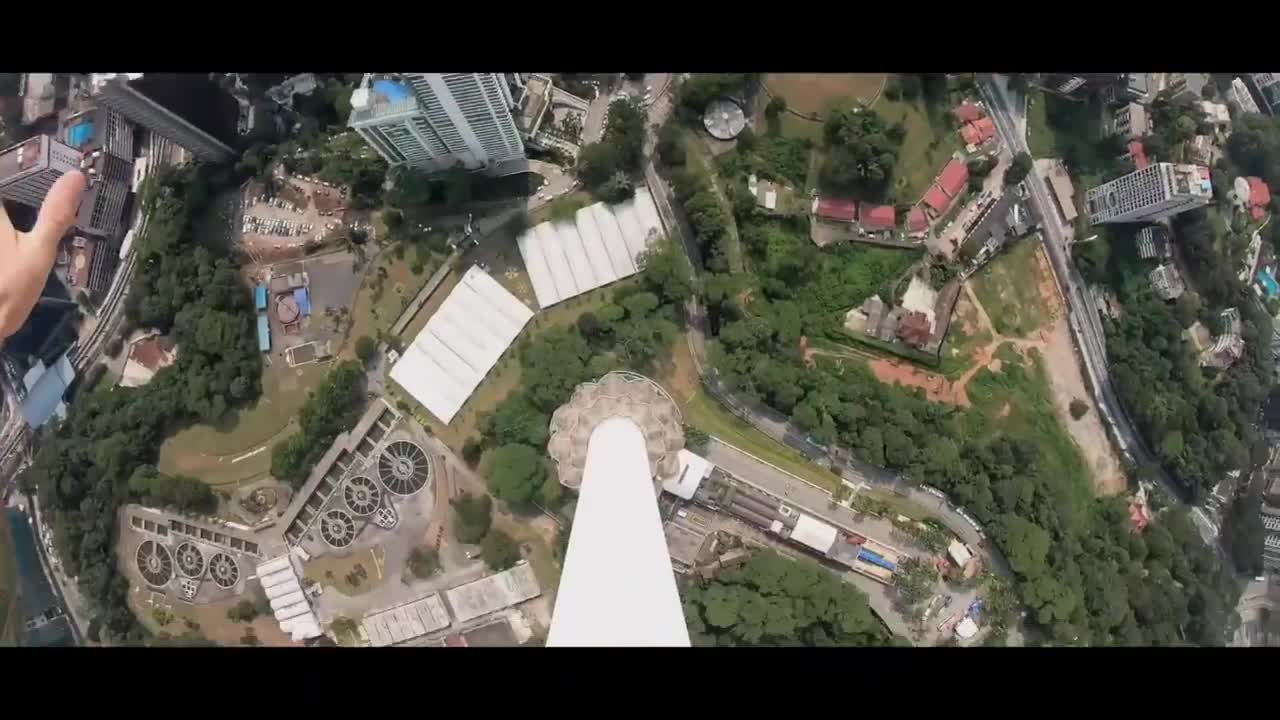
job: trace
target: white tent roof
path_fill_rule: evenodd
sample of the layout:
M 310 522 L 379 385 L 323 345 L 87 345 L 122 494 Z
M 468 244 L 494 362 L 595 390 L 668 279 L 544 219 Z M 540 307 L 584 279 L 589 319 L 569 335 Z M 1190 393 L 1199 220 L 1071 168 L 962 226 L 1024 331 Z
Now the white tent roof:
M 662 225 L 652 198 L 646 187 L 639 187 L 632 199 L 614 206 L 597 203 L 577 211 L 574 222 L 545 222 L 523 232 L 516 240 L 540 307 L 544 308 L 593 289 L 632 275 L 638 271 L 636 257 L 647 248 L 653 237 L 662 233 Z
M 678 453 L 679 468 L 676 474 L 664 480 L 663 486 L 664 490 L 686 500 L 692 499 L 702 480 L 706 478 L 714 467 L 710 461 L 685 449 L 681 449 Z
M 477 267 L 471 267 L 391 369 L 391 377 L 441 421 L 449 423 L 481 381 L 515 339 L 534 313 L 489 275 Z
M 835 528 L 806 514 L 799 513 L 795 527 L 792 531 L 790 536 L 792 540 L 805 545 L 825 554 L 830 550 L 836 541 L 839 532 Z
M 269 598 L 273 613 L 283 632 L 290 634 L 293 640 L 300 641 L 321 635 L 322 631 L 318 621 L 302 591 L 298 576 L 289 555 L 286 554 L 263 562 L 257 565 L 256 572 Z
M 688 647 L 690 643 L 652 484 L 644 436 L 632 419 L 612 416 L 594 428 L 588 446 L 584 475 L 546 646 L 667 646 Z

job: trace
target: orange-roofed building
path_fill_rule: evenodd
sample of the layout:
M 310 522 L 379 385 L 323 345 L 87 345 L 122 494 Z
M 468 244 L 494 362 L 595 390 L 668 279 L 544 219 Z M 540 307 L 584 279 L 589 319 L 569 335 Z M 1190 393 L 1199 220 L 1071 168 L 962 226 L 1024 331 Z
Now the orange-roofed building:
M 948 197 L 953 198 L 959 194 L 967 183 L 969 174 L 965 163 L 956 159 L 951 159 L 943 169 L 937 180 L 937 184 Z
M 981 143 L 981 135 L 977 128 L 971 123 L 967 123 L 960 128 L 960 133 L 966 145 L 977 145 Z
M 910 210 L 907 215 L 906 223 L 908 231 L 912 233 L 920 233 L 925 232 L 928 228 L 928 220 L 924 210 L 918 206 L 914 206 Z
M 934 215 L 941 215 L 950 204 L 950 198 L 939 188 L 937 184 L 933 184 L 926 193 L 923 199 L 923 203 L 932 210 Z
M 994 137 L 996 133 L 994 122 L 990 117 L 983 117 L 973 122 L 973 126 L 978 130 L 982 143 Z
M 823 219 L 847 222 L 852 222 L 857 219 L 857 202 L 850 200 L 824 197 L 817 200 L 814 209 L 814 214 Z
M 1250 215 L 1253 220 L 1260 220 L 1265 216 L 1271 200 L 1269 187 L 1260 177 L 1246 177 L 1249 187 L 1249 200 L 1248 204 Z
M 953 110 L 954 115 L 960 123 L 970 123 L 982 117 L 981 109 L 972 101 L 966 100 Z
M 866 229 L 875 230 L 886 230 L 893 229 L 896 225 L 896 212 L 893 206 L 887 205 L 879 205 L 873 206 L 863 205 L 860 224 Z

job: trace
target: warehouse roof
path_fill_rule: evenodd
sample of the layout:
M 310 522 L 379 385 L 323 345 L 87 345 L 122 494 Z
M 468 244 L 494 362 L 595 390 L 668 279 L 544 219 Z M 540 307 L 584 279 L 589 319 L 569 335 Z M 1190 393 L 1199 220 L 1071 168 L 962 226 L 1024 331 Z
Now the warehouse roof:
M 663 231 L 657 210 L 647 188 L 637 188 L 634 198 L 613 206 L 597 203 L 577 211 L 574 222 L 545 222 L 523 232 L 516 241 L 540 307 L 544 308 L 639 272 L 638 258 Z
M 402 605 L 367 615 L 362 619 L 361 624 L 373 647 L 381 647 L 403 642 L 440 630 L 450 625 L 449 615 L 438 593 L 432 593 L 426 596 Z
M 482 269 L 472 266 L 450 293 L 391 370 L 391 377 L 430 412 L 445 423 L 450 422 L 482 380 L 516 338 L 534 313 Z
M 678 454 L 679 469 L 676 474 L 665 479 L 663 485 L 664 490 L 686 500 L 692 499 L 700 484 L 710 473 L 714 466 L 710 461 L 685 449 L 679 449 Z
M 510 569 L 445 591 L 445 596 L 459 624 L 539 596 L 541 591 L 531 566 L 523 562 Z
M 256 573 L 270 602 L 273 613 L 283 632 L 290 634 L 294 641 L 299 641 L 320 636 L 322 632 L 319 623 L 306 598 L 290 556 L 285 554 L 258 564 Z
M 838 532 L 834 527 L 801 512 L 798 516 L 796 525 L 789 537 L 794 541 L 807 546 L 824 554 L 830 550 L 837 540 Z

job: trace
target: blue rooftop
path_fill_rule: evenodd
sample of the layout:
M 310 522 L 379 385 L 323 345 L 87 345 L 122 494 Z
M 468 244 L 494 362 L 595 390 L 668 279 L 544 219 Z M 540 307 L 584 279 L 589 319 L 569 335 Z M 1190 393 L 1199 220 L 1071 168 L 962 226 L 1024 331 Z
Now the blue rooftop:
M 264 285 L 257 285 L 254 290 L 256 311 L 264 311 L 267 307 L 267 287 Z
M 85 121 L 70 127 L 67 133 L 67 144 L 74 148 L 80 148 L 89 141 L 94 136 L 94 124 L 90 121 Z
M 298 306 L 301 316 L 310 316 L 311 310 L 309 299 L 309 294 L 307 288 L 302 288 L 296 288 L 293 292 L 293 296 Z
M 260 352 L 269 352 L 271 348 L 270 328 L 268 318 L 266 314 L 259 314 L 257 318 L 257 329 L 258 341 Z
M 75 378 L 75 371 L 65 354 L 51 367 L 47 368 L 40 362 L 23 377 L 28 390 L 27 395 L 21 406 L 21 412 L 28 426 L 33 429 L 44 426 L 55 414 L 62 418 L 66 416 L 66 407 L 63 401 L 64 394 Z
M 392 102 L 398 102 L 409 98 L 411 94 L 409 88 L 402 84 L 394 81 L 383 79 L 373 81 L 372 87 L 373 91 L 386 97 Z
M 1278 285 L 1276 279 L 1264 270 L 1259 270 L 1256 275 L 1257 280 L 1262 287 L 1265 293 L 1269 297 L 1274 297 L 1280 294 L 1280 285 Z

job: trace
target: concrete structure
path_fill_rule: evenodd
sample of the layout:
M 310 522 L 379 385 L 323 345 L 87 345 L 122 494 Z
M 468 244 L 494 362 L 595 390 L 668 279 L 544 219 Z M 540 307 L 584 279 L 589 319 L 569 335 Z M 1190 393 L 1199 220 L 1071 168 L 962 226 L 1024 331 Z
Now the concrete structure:
M 586 467 L 590 459 L 590 444 L 593 431 L 605 419 L 617 416 L 625 417 L 641 429 L 644 436 L 649 478 L 669 479 L 678 475 L 682 466 L 679 451 L 685 446 L 681 412 L 665 390 L 648 378 L 630 372 L 612 372 L 595 381 L 580 384 L 569 401 L 557 409 L 551 418 L 548 454 L 556 461 L 559 481 L 564 486 L 576 489 L 584 484 Z
M 1273 573 L 1280 572 L 1280 508 L 1264 501 L 1261 507 L 1261 512 L 1264 531 L 1263 563 L 1265 569 Z
M 948 547 L 948 556 L 958 567 L 963 568 L 972 560 L 973 554 L 966 545 L 957 539 L 953 539 Z
M 637 423 L 628 417 L 611 415 L 589 429 L 586 465 L 546 646 L 667 646 L 688 647 L 690 642 L 655 496 L 645 434 Z
M 1280 73 L 1251 73 L 1249 77 L 1250 83 L 1257 92 L 1257 96 L 1260 101 L 1260 105 L 1268 114 L 1275 115 L 1280 111 Z
M 1136 102 L 1131 102 L 1124 105 L 1110 110 L 1104 121 L 1104 129 L 1108 136 L 1118 135 L 1130 139 L 1140 138 L 1150 133 L 1151 127 L 1146 107 Z
M 1222 131 L 1230 128 L 1231 120 L 1229 109 L 1227 105 L 1206 100 L 1201 100 L 1200 106 L 1205 116 L 1206 122 L 1214 126 L 1216 131 Z
M 907 290 L 904 295 L 901 306 L 910 313 L 919 313 L 924 315 L 928 321 L 929 332 L 932 332 L 935 322 L 935 308 L 937 304 L 938 293 L 934 290 L 918 275 L 913 275 Z
M 177 347 L 172 339 L 157 332 L 153 331 L 130 342 L 124 367 L 118 384 L 123 387 L 137 387 L 147 384 L 158 371 L 173 364 L 177 357 Z
M 448 612 L 438 593 L 432 593 L 419 599 L 388 609 L 368 614 L 361 620 L 361 625 L 372 647 L 382 647 L 404 642 L 448 627 L 451 623 Z
M 1171 246 L 1166 228 L 1161 225 L 1151 225 L 1141 229 L 1137 234 L 1136 239 L 1139 254 L 1142 259 L 1168 259 L 1171 255 Z
M 47 135 L 39 135 L 0 152 L 0 197 L 37 208 L 42 204 L 45 196 L 58 177 L 69 171 L 80 169 L 83 157 L 81 153 Z
M 445 591 L 445 598 L 453 612 L 456 622 L 463 623 L 534 598 L 542 593 L 531 566 L 522 560 L 515 567 Z M 564 582 L 562 578 L 560 592 L 564 593 Z
M 468 398 L 533 316 L 533 312 L 480 268 L 472 266 L 392 367 L 390 376 L 431 413 L 445 423 L 451 422 Z
M 290 552 L 257 564 L 256 574 L 270 603 L 273 614 L 283 631 L 297 642 L 320 636 L 322 632 L 317 617 L 311 608 L 300 582 L 300 575 Z
M 1209 204 L 1212 200 L 1212 189 L 1208 168 L 1196 165 L 1161 162 L 1133 172 L 1089 190 L 1087 197 L 1087 204 L 1091 223 L 1151 222 Z
M 746 118 L 743 109 L 734 101 L 724 98 L 719 98 L 709 102 L 704 112 L 703 121 L 704 127 L 711 136 L 719 140 L 731 140 L 739 135 L 746 126 Z
M 680 449 L 677 454 L 679 467 L 675 474 L 666 478 L 663 482 L 663 490 L 685 500 L 691 500 L 696 493 L 699 486 L 710 474 L 714 468 L 713 464 L 708 460 L 686 449 Z
M 1231 105 L 1235 106 L 1239 112 L 1244 113 L 1260 114 L 1261 110 L 1242 79 L 1237 77 L 1232 81 L 1230 90 L 1228 94 L 1228 100 Z
M 351 98 L 352 112 L 347 123 L 392 166 L 408 165 L 431 172 L 460 166 L 469 170 L 496 170 L 502 165 L 526 157 L 520 131 L 512 112 L 516 105 L 507 82 L 499 73 L 402 73 L 383 77 L 367 76 Z
M 97 83 L 98 90 L 96 98 L 99 104 L 165 138 L 202 159 L 214 162 L 225 162 L 235 157 L 234 145 L 239 108 L 234 98 L 214 82 L 201 74 L 148 74 L 130 78 L 115 76 Z
M 655 244 L 662 232 L 662 224 L 652 197 L 646 187 L 636 188 L 634 197 L 622 203 L 610 206 L 600 202 L 578 210 L 573 223 L 547 221 L 525 231 L 517 237 L 517 244 L 540 307 L 546 308 L 570 298 L 635 274 L 641 270 L 640 256 Z
M 1073 223 L 1078 215 L 1074 199 L 1074 189 L 1069 176 L 1061 160 L 1050 159 L 1036 161 L 1037 171 L 1044 175 L 1052 191 L 1054 200 L 1059 212 L 1066 223 Z
M 1151 270 L 1150 277 L 1156 295 L 1166 301 L 1173 300 L 1181 296 L 1185 290 L 1185 285 L 1175 265 L 1169 263 L 1165 263 Z

